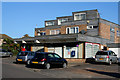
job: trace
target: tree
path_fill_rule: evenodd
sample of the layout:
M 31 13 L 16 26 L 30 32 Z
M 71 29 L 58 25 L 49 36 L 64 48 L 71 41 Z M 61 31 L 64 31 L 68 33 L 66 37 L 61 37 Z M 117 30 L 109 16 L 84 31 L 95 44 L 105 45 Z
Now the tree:
M 15 43 L 14 42 L 14 41 L 7 38 L 3 40 L 3 43 L 2 48 L 13 53 L 13 54 L 17 54 L 20 50 L 20 45 Z

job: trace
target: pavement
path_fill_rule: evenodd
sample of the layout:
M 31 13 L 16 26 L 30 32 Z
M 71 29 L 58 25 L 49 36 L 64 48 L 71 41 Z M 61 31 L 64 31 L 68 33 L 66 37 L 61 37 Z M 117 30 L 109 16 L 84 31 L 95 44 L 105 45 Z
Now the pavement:
M 38 78 L 46 78 L 50 79 L 55 78 L 59 79 L 62 78 L 66 79 L 70 79 L 70 80 L 75 78 L 76 80 L 76 78 L 81 79 L 79 78 L 85 79 L 85 78 L 89 79 L 100 78 L 115 79 L 120 78 L 119 65 L 115 64 L 109 65 L 111 66 L 104 64 L 96 64 L 86 63 L 82 63 L 78 62 L 74 63 L 73 62 L 68 64 L 67 68 L 55 68 L 57 67 L 53 68 L 49 69 L 49 70 L 41 68 L 42 67 L 35 67 L 29 68 L 24 64 L 16 64 L 15 62 L 15 58 L 17 57 L 11 57 L 13 58 L 6 57 L 8 58 L 3 58 L 2 61 L 2 78 L 6 79 L 7 78 L 11 79 L 10 78 L 14 79 L 17 78 L 17 79 L 30 78 L 30 79 L 35 78 L 35 79 Z

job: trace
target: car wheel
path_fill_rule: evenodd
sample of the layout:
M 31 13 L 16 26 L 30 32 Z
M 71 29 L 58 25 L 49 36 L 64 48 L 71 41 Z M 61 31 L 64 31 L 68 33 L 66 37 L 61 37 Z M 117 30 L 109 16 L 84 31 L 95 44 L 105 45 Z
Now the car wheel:
M 27 60 L 27 65 L 30 65 L 30 60 Z
M 46 63 L 45 67 L 46 69 L 50 69 L 50 67 L 51 67 L 49 63 Z
M 8 56 L 11 57 L 12 57 L 12 55 Z
M 63 63 L 63 68 L 66 68 L 67 66 L 67 64 L 65 63 Z

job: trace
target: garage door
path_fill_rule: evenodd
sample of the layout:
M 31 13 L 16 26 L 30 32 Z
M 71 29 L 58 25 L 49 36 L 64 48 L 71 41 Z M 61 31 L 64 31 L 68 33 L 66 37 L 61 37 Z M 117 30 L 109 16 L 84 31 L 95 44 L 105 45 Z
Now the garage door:
M 85 43 L 85 58 L 89 58 L 93 57 L 94 58 L 96 53 L 99 49 L 99 44 L 93 43 Z

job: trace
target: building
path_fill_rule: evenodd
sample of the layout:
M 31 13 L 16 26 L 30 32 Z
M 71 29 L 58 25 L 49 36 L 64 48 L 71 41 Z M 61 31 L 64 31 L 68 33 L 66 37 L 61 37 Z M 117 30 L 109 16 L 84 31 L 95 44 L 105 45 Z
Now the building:
M 118 43 L 120 42 L 119 40 L 120 36 L 119 25 L 101 18 L 99 13 L 97 9 L 95 10 L 88 10 L 84 11 L 72 12 L 72 16 L 68 16 L 56 17 L 56 20 L 51 20 L 45 21 L 45 27 L 41 28 L 35 28 L 35 37 L 15 39 L 15 41 L 21 44 L 22 45 L 30 46 L 29 50 L 34 51 L 54 52 L 55 52 L 60 55 L 60 56 L 65 58 L 68 60 L 79 60 L 87 58 L 94 57 L 96 52 L 99 50 L 104 49 L 109 49 L 107 46 L 107 44 L 114 43 Z
M 12 38 L 5 34 L 0 34 L 0 48 L 2 46 L 4 39 L 8 39 L 13 40 Z

